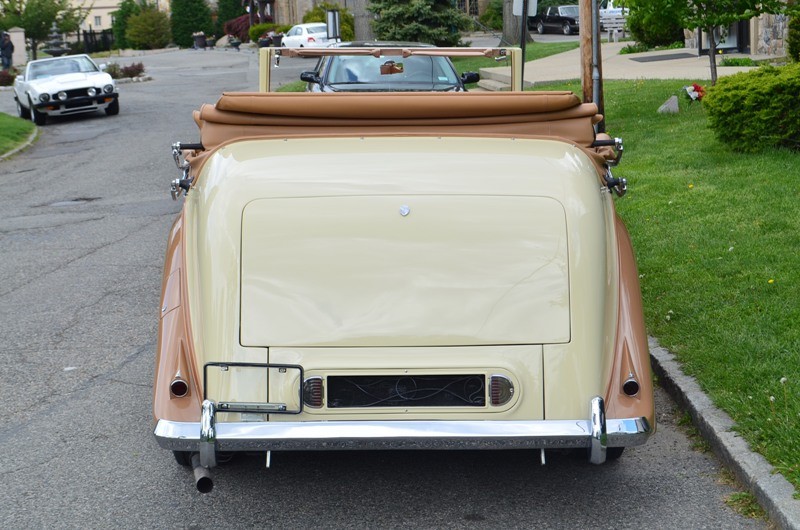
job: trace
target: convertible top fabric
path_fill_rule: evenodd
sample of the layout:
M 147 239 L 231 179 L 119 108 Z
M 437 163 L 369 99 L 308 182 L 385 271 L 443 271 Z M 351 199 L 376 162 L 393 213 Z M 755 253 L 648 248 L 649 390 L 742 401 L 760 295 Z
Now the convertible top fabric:
M 583 147 L 601 172 L 607 158 L 614 158 L 610 148 L 591 148 L 596 136 L 593 125 L 602 119 L 594 103 L 582 103 L 573 92 L 550 92 L 367 93 L 224 93 L 215 105 L 203 105 L 194 115 L 205 150 L 192 159 L 192 165 L 196 170 L 207 154 L 220 145 L 242 139 L 370 135 L 393 136 L 410 136 L 445 135 L 491 137 L 542 137 L 561 139 Z

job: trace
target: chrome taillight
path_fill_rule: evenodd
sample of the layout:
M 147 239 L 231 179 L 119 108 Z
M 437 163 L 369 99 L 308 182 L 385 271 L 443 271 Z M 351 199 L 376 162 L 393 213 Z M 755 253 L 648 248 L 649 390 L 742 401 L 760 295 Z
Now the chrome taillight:
M 323 378 L 318 376 L 316 377 L 310 377 L 303 382 L 303 401 L 305 406 L 313 408 L 321 408 L 323 404 L 324 394 Z
M 514 392 L 514 386 L 510 379 L 502 375 L 492 375 L 490 379 L 490 402 L 492 406 L 499 406 L 507 404 L 512 399 Z
M 189 387 L 187 382 L 181 378 L 175 378 L 170 384 L 170 390 L 171 394 L 175 397 L 183 397 L 187 395 L 189 391 Z

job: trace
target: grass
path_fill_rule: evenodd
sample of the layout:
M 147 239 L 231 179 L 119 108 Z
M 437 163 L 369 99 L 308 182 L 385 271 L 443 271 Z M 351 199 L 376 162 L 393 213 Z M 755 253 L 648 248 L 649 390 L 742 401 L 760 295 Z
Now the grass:
M 579 47 L 579 42 L 575 41 L 569 41 L 567 42 L 537 43 L 527 43 L 525 56 L 526 62 L 565 52 Z M 451 60 L 459 73 L 468 72 L 478 72 L 481 68 L 505 66 L 509 63 L 504 61 L 498 62 L 491 58 L 479 57 L 456 57 Z
M 4 113 L 0 113 L 0 156 L 17 147 L 25 141 L 34 129 L 34 125 L 28 120 L 24 120 Z
M 702 105 L 681 99 L 681 113 L 660 115 L 655 111 L 670 95 L 682 96 L 682 88 L 693 80 L 655 81 L 605 81 L 605 98 L 608 132 L 625 139 L 625 155 L 614 176 L 628 178 L 630 192 L 616 204 L 631 233 L 637 255 L 648 332 L 676 354 L 686 372 L 696 377 L 713 401 L 734 419 L 737 431 L 796 487 L 800 487 L 800 321 L 800 252 L 800 211 L 797 207 L 800 172 L 800 153 L 775 150 L 754 154 L 735 153 L 717 140 L 707 125 Z M 581 89 L 578 82 L 536 87 L 540 89 Z

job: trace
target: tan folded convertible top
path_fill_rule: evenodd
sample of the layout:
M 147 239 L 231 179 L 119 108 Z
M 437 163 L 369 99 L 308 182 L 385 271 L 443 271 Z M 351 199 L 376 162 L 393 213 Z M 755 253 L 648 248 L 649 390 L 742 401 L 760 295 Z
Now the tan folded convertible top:
M 571 92 L 543 92 L 379 93 L 224 93 L 215 105 L 204 105 L 194 115 L 206 153 L 223 144 L 240 139 L 369 135 L 396 136 L 419 135 L 447 135 L 493 137 L 548 137 L 570 141 L 583 148 L 593 158 L 600 171 L 607 158 L 614 158 L 609 148 L 591 148 L 596 138 L 593 125 L 602 119 L 594 103 L 583 103 Z M 191 164 L 196 167 L 204 156 L 200 155 Z

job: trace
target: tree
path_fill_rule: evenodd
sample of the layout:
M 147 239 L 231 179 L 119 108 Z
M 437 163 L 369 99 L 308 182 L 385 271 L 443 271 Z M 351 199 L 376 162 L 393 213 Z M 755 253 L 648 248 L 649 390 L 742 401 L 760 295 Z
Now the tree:
M 127 39 L 126 34 L 128 26 L 128 22 L 131 17 L 141 12 L 142 6 L 135 0 L 122 0 L 117 10 L 111 13 L 113 17 L 112 30 L 114 36 L 115 46 L 119 49 L 123 49 L 131 47 Z
M 210 9 L 205 0 L 172 0 L 171 5 L 171 15 L 170 19 L 171 23 L 172 34 L 175 43 L 182 47 L 188 47 L 192 46 L 194 42 L 192 36 L 193 33 L 201 31 L 211 35 L 213 29 Z
M 37 49 L 40 43 L 48 39 L 54 23 L 60 33 L 76 32 L 88 13 L 88 9 L 84 8 L 83 3 L 79 6 L 73 6 L 70 0 L 0 0 L 0 26 L 7 27 L 19 26 L 25 31 L 25 36 L 30 42 L 30 46 L 33 60 L 37 58 Z
M 147 5 L 142 7 L 140 13 L 134 15 L 129 18 L 126 34 L 126 39 L 133 48 L 138 49 L 156 49 L 165 47 L 171 41 L 170 20 L 166 14 L 157 10 L 154 6 Z
M 717 79 L 716 56 L 718 40 L 718 33 L 721 28 L 727 28 L 732 24 L 741 20 L 748 20 L 764 13 L 778 14 L 785 8 L 782 0 L 688 0 L 688 4 L 684 12 L 683 23 L 684 27 L 691 30 L 702 29 L 707 34 L 709 47 L 709 57 L 711 72 L 711 85 L 716 84 Z M 682 3 L 687 0 L 675 0 Z
M 354 17 L 348 9 L 335 4 L 324 2 L 315 7 L 304 15 L 302 20 L 304 23 L 317 22 L 327 22 L 326 15 L 328 10 L 338 10 L 339 12 L 341 37 L 343 41 L 350 41 L 354 40 Z
M 520 17 L 513 15 L 513 0 L 503 0 L 503 31 L 500 45 L 507 45 L 516 46 L 521 44 L 520 33 L 522 22 Z M 524 36 L 527 42 L 534 42 L 527 28 L 527 19 L 526 21 L 526 27 L 524 32 Z
M 377 19 L 372 23 L 377 38 L 384 40 L 409 41 L 428 43 L 440 46 L 454 46 L 460 44 L 460 30 L 472 28 L 472 20 L 456 8 L 451 0 L 369 0 L 368 10 L 376 15 Z

